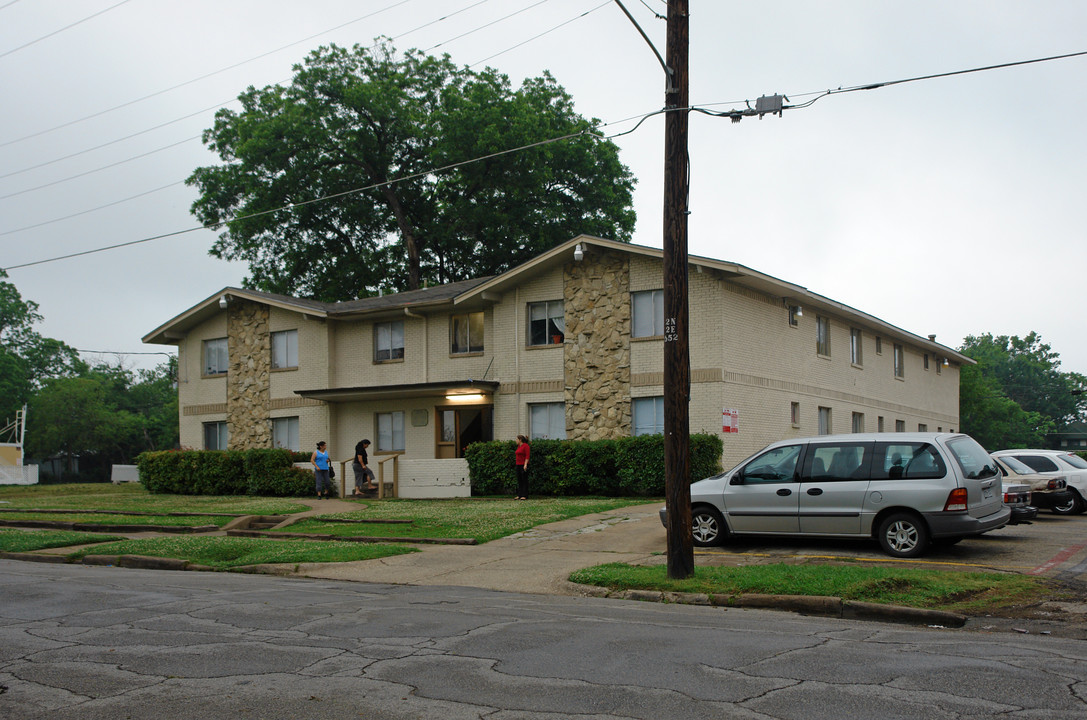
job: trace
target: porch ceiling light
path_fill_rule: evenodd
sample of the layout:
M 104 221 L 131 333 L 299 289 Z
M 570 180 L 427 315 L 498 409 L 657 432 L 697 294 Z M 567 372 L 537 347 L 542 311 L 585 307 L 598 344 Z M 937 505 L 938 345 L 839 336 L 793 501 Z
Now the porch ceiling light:
M 484 396 L 479 393 L 467 393 L 465 394 L 448 394 L 444 397 L 449 401 L 464 402 L 474 402 L 483 400 Z

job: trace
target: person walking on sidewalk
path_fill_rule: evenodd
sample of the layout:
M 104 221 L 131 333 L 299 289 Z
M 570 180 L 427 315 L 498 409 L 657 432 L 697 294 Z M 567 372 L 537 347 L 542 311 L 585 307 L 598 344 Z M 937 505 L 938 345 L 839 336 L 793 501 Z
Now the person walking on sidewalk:
M 330 461 L 328 453 L 326 451 L 326 444 L 323 440 L 316 444 L 316 450 L 311 457 L 311 462 L 314 466 L 315 470 L 315 480 L 317 495 L 320 500 L 329 497 L 331 492 L 330 469 Z
M 530 455 L 530 446 L 528 437 L 524 435 L 518 435 L 515 456 L 515 467 L 517 479 L 517 495 L 514 499 L 521 500 L 527 500 L 528 484 L 527 472 Z

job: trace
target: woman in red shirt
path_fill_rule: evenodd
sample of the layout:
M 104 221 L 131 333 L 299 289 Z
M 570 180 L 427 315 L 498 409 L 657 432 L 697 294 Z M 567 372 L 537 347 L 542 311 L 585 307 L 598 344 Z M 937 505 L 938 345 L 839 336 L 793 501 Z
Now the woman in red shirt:
M 518 493 L 515 499 L 522 500 L 527 500 L 527 492 L 528 488 L 527 471 L 530 454 L 530 447 L 528 438 L 523 435 L 517 435 L 517 445 L 515 453 L 515 467 L 517 479 Z

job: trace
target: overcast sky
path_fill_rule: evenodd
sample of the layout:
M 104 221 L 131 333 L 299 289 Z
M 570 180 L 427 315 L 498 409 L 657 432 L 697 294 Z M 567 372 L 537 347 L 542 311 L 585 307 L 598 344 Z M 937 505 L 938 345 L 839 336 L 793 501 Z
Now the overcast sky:
M 955 348 L 967 334 L 1040 334 L 1061 356 L 1063 370 L 1087 374 L 1087 342 L 1076 314 L 1084 307 L 1085 109 L 1086 56 L 824 96 L 809 107 L 737 124 L 695 113 L 690 122 L 691 184 L 690 253 L 740 263 L 818 293 Z M 319 44 L 370 44 L 377 35 L 394 37 L 396 45 L 448 53 L 458 65 L 490 64 L 517 84 L 548 69 L 573 96 L 579 113 L 602 120 L 606 133 L 622 132 L 663 104 L 664 76 L 653 53 L 613 1 L 591 0 L 0 0 L 0 268 L 188 230 L 200 225 L 188 212 L 196 192 L 182 183 L 194 168 L 217 161 L 198 140 L 215 112 L 249 86 L 288 82 L 293 65 Z M 1086 51 L 1087 3 L 1077 0 L 953 0 L 898 2 L 871 0 L 691 0 L 691 103 L 722 111 L 779 92 L 798 105 L 825 91 Z M 95 254 L 9 270 L 10 282 L 45 315 L 38 331 L 85 351 L 120 352 L 129 367 L 152 367 L 172 346 L 143 346 L 140 337 L 224 287 L 241 285 L 247 267 L 208 256 L 215 234 L 201 229 Z M 635 243 L 662 247 L 663 120 L 658 115 L 615 142 L 637 179 Z M 664 54 L 663 0 L 623 0 Z

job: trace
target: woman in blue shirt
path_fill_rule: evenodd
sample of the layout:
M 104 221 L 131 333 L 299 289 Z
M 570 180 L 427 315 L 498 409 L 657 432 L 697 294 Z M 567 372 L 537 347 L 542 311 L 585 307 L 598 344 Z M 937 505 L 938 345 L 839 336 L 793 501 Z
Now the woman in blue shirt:
M 314 466 L 315 470 L 315 479 L 317 495 L 319 499 L 328 498 L 331 492 L 331 483 L 329 475 L 330 461 L 328 453 L 326 451 L 326 443 L 322 441 L 317 443 L 316 450 L 311 457 L 311 462 Z

